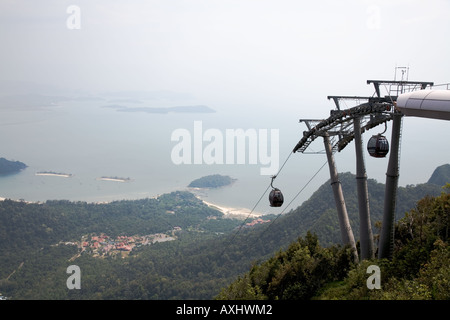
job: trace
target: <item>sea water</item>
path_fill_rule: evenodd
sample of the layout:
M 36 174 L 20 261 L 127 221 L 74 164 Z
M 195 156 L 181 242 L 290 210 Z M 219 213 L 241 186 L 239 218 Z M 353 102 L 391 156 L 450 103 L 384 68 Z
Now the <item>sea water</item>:
M 228 207 L 249 209 L 262 213 L 277 213 L 287 208 L 269 208 L 268 193 L 271 180 L 270 176 L 261 175 L 262 164 L 175 164 L 170 157 L 176 142 L 170 140 L 172 133 L 178 129 L 192 130 L 196 121 L 200 121 L 205 129 L 211 128 L 224 132 L 228 129 L 277 129 L 279 133 L 279 164 L 282 165 L 301 136 L 301 129 L 297 119 L 291 117 L 275 118 L 271 116 L 255 115 L 254 111 L 233 112 L 223 108 L 211 113 L 167 113 L 125 112 L 113 107 L 105 100 L 64 101 L 52 106 L 29 108 L 1 107 L 0 112 L 0 157 L 24 162 L 29 167 L 19 173 L 0 177 L 0 197 L 30 201 L 43 201 L 57 199 L 64 199 L 73 201 L 106 202 L 117 200 L 153 197 L 177 190 L 188 190 L 187 185 L 193 180 L 209 174 L 228 175 L 237 180 L 231 185 L 223 188 L 203 190 L 190 190 L 209 202 Z M 274 187 L 279 187 L 285 194 L 286 203 L 293 199 L 306 182 L 326 160 L 323 156 L 303 157 L 293 154 L 283 169 L 283 173 L 274 182 Z M 327 179 L 325 169 L 316 182 L 306 189 L 291 207 L 293 209 Z M 43 171 L 50 171 L 71 174 L 71 177 L 45 176 L 35 174 Z M 102 176 L 131 178 L 125 182 L 100 180 Z M 144 102 L 132 107 L 152 107 L 152 102 Z

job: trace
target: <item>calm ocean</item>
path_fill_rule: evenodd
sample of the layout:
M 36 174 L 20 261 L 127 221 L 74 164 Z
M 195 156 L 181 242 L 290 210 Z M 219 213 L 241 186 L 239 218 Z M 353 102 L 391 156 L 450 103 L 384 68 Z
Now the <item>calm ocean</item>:
M 54 199 L 65 199 L 75 201 L 98 202 L 151 197 L 177 190 L 185 190 L 187 185 L 194 179 L 211 174 L 229 175 L 237 180 L 233 185 L 214 190 L 203 191 L 199 194 L 207 201 L 228 207 L 253 209 L 259 199 L 270 183 L 270 176 L 260 175 L 262 164 L 215 164 L 174 164 L 171 158 L 172 149 L 178 143 L 171 140 L 172 131 L 182 128 L 194 135 L 194 121 L 201 121 L 204 131 L 211 128 L 217 129 L 225 135 L 225 129 L 232 129 L 278 129 L 280 138 L 279 165 L 283 164 L 304 129 L 298 123 L 298 119 L 285 117 L 284 121 L 273 119 L 259 121 L 244 111 L 239 114 L 220 110 L 214 113 L 173 113 L 121 112 L 117 108 L 105 107 L 113 104 L 106 101 L 91 100 L 87 101 L 68 101 L 55 106 L 43 108 L 0 108 L 0 157 L 24 162 L 28 165 L 27 169 L 17 174 L 0 177 L 0 197 L 30 201 L 44 201 Z M 296 154 L 291 157 L 274 185 L 283 190 L 287 204 L 326 160 L 324 156 L 314 155 L 306 159 Z M 292 209 L 310 196 L 317 187 L 328 179 L 326 166 L 314 181 L 292 205 Z M 267 192 L 254 212 L 277 213 L 284 208 L 269 208 Z M 72 174 L 70 178 L 35 175 L 42 170 Z M 103 176 L 131 178 L 130 182 L 105 181 L 97 179 Z M 145 103 L 127 105 L 131 107 L 148 107 Z M 203 147 L 210 143 L 204 142 Z

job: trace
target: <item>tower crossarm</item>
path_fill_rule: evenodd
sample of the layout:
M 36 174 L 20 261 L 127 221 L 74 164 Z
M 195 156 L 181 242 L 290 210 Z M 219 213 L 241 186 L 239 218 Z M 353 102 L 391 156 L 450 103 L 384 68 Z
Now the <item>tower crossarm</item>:
M 377 97 L 381 97 L 380 85 L 383 85 L 388 91 L 389 97 L 394 101 L 399 94 L 407 92 L 419 90 L 423 90 L 430 86 L 430 87 L 434 85 L 434 82 L 412 81 L 406 81 L 400 80 L 402 81 L 382 80 L 367 80 L 367 84 L 373 84 L 374 86 Z M 395 95 L 392 94 L 395 93 Z
M 369 101 L 358 106 L 343 110 L 332 110 L 329 118 L 321 120 L 300 119 L 300 122 L 305 122 L 308 130 L 303 132 L 303 136 L 294 148 L 292 152 L 305 152 L 311 142 L 315 140 L 318 136 L 322 136 L 326 133 L 331 136 L 338 136 L 340 141 L 348 140 L 347 144 L 343 142 L 337 145 L 337 150 L 340 151 L 354 138 L 348 139 L 354 135 L 352 122 L 355 117 L 365 118 L 365 125 L 362 125 L 362 130 L 368 129 L 390 120 L 394 109 L 392 104 L 387 102 L 377 102 Z

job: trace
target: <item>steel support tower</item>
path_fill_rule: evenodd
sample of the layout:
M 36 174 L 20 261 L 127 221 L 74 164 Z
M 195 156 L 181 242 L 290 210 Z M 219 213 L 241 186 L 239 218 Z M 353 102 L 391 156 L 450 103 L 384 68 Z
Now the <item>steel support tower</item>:
M 350 96 L 327 96 L 335 102 L 336 110 L 331 110 L 329 118 L 320 120 L 299 119 L 306 124 L 308 130 L 303 132 L 303 136 L 294 148 L 293 152 L 307 153 L 308 146 L 318 137 L 323 137 L 330 171 L 331 182 L 340 224 L 342 242 L 350 246 L 355 253 L 354 257 L 358 257 L 353 233 L 348 220 L 348 216 L 343 195 L 336 168 L 333 153 L 342 150 L 355 138 L 356 166 L 356 176 L 358 195 L 358 204 L 360 223 L 360 230 L 361 260 L 374 258 L 375 252 L 371 224 L 366 172 L 363 152 L 362 135 L 365 131 L 392 120 L 393 124 L 391 142 L 391 148 L 386 176 L 385 198 L 382 227 L 378 253 L 378 259 L 391 257 L 393 247 L 396 200 L 399 172 L 399 160 L 402 118 L 403 114 L 395 109 L 395 102 L 399 94 L 423 89 L 433 85 L 433 82 L 368 80 L 366 84 L 373 84 L 376 92 L 372 97 Z M 343 100 L 365 101 L 352 108 L 342 110 L 339 103 Z M 382 97 L 380 88 L 386 88 L 387 95 Z

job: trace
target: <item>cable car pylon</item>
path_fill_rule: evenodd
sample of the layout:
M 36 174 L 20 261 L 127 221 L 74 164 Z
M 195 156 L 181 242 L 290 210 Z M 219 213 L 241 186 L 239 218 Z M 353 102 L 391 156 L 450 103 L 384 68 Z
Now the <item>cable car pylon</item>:
M 305 122 L 308 130 L 303 132 L 303 136 L 294 148 L 292 152 L 311 153 L 306 151 L 309 145 L 318 137 L 323 137 L 329 164 L 331 178 L 335 200 L 340 221 L 341 235 L 343 242 L 355 249 L 353 235 L 351 229 L 345 220 L 347 215 L 345 204 L 335 166 L 333 154 L 336 151 L 342 151 L 354 138 L 356 142 L 358 201 L 359 205 L 360 227 L 361 259 L 369 259 L 373 257 L 375 252 L 371 227 L 367 185 L 367 179 L 362 149 L 362 133 L 377 126 L 393 120 L 391 144 L 391 151 L 385 137 L 380 134 L 367 144 L 370 155 L 379 158 L 385 157 L 390 151 L 386 180 L 382 228 L 378 248 L 378 259 L 390 258 L 393 251 L 395 212 L 399 172 L 399 152 L 401 136 L 402 113 L 394 108 L 398 96 L 392 95 L 393 90 L 389 89 L 388 96 L 381 97 L 380 86 L 397 86 L 397 93 L 409 92 L 426 89 L 428 85 L 432 86 L 434 82 L 400 81 L 368 80 L 366 84 L 374 84 L 376 96 L 367 97 L 349 96 L 329 96 L 328 99 L 333 99 L 336 105 L 336 109 L 330 111 L 330 117 L 323 120 L 300 119 L 300 122 Z M 339 103 L 341 99 L 362 100 L 368 101 L 352 108 L 341 110 Z M 332 143 L 330 137 L 334 139 Z
M 401 136 L 402 114 L 397 112 L 394 116 L 393 121 L 391 142 L 392 148 L 390 154 L 386 176 L 385 193 L 385 199 L 381 232 L 378 253 L 378 258 L 381 259 L 385 258 L 390 259 L 393 253 L 394 233 L 395 212 L 399 173 L 399 155 Z
M 355 146 L 356 158 L 356 176 L 359 212 L 360 234 L 360 252 L 361 260 L 370 259 L 374 258 L 375 254 L 372 229 L 371 226 L 369 201 L 367 181 L 367 177 L 364 160 L 362 136 L 361 131 L 361 121 L 360 117 L 355 117 L 354 120 Z
M 331 145 L 328 132 L 324 132 L 323 137 L 324 143 L 328 161 L 330 173 L 331 180 L 331 184 L 333 191 L 340 226 L 341 236 L 343 243 L 350 245 L 355 263 L 359 262 L 358 261 L 358 254 L 354 237 L 352 229 L 349 220 L 341 185 L 335 163 Z

